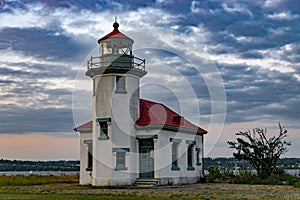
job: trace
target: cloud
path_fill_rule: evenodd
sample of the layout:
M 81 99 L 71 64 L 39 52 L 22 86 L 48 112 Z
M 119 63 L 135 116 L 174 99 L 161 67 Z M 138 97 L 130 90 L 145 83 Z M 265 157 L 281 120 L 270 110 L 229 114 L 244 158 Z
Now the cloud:
M 5 110 L 5 112 L 1 112 L 0 116 L 1 120 L 0 124 L 1 128 L 1 133 L 20 133 L 43 132 L 60 132 L 64 131 L 69 132 L 74 128 L 71 110 L 62 108 L 58 109 L 54 108 L 35 108 L 32 106 L 29 108 L 24 108 L 10 104 L 9 109 Z
M 20 52 L 27 56 L 35 57 L 44 59 L 49 60 L 64 60 L 64 61 L 77 59 L 76 58 L 87 51 L 87 47 L 82 46 L 77 43 L 72 38 L 61 35 L 56 35 L 55 32 L 44 29 L 32 28 L 6 28 L 1 30 L 0 31 L 0 37 L 2 38 L 0 41 L 0 49 L 9 49 L 13 51 Z
M 0 62 L 1 68 L 0 72 L 1 98 L 1 108 L 4 113 L 11 113 L 10 121 L 22 120 L 21 115 L 26 116 L 31 112 L 39 116 L 49 112 L 49 118 L 37 117 L 27 123 L 32 125 L 48 123 L 47 129 L 53 127 L 61 127 L 61 131 L 74 126 L 70 120 L 59 118 L 64 124 L 55 126 L 55 116 L 62 110 L 61 116 L 71 117 L 71 93 L 77 68 L 83 67 L 82 74 L 86 68 L 81 62 L 97 44 L 97 39 L 112 30 L 112 23 L 116 14 L 120 25 L 120 30 L 136 40 L 134 48 L 149 46 L 149 52 L 143 51 L 133 53 L 146 59 L 148 74 L 143 80 L 155 83 L 159 80 L 178 93 L 184 94 L 186 88 L 181 81 L 185 81 L 196 94 L 196 98 L 190 103 L 191 112 L 184 114 L 196 122 L 198 118 L 192 108 L 198 105 L 205 123 L 209 123 L 209 117 L 213 113 L 211 101 L 218 101 L 217 97 L 211 97 L 212 91 L 207 85 L 217 84 L 217 77 L 221 75 L 226 88 L 227 104 L 227 123 L 233 123 L 259 120 L 288 119 L 293 123 L 299 116 L 297 108 L 300 77 L 299 36 L 299 3 L 295 1 L 257 1 L 253 2 L 227 1 L 139 1 L 131 0 L 126 2 L 121 1 L 46 1 L 30 0 L 32 1 L 11 1 L 2 6 L 0 16 Z M 173 93 L 156 85 L 144 86 L 143 97 L 156 99 L 180 111 L 181 107 Z M 87 98 L 73 108 L 78 113 L 84 112 L 85 106 L 90 106 L 89 95 L 91 89 L 87 78 L 78 77 L 78 82 L 88 88 L 78 88 Z M 91 118 L 89 111 L 75 122 L 82 122 Z M 186 57 L 199 64 L 195 67 L 185 60 Z M 17 114 L 9 111 L 20 107 L 26 110 L 18 109 L 23 113 Z M 181 99 L 188 107 L 189 95 Z M 160 50 L 150 51 L 153 46 L 161 46 Z M 41 111 L 29 110 L 33 106 L 41 109 Z M 140 40 L 141 35 L 148 36 L 145 40 Z M 215 68 L 207 63 L 217 63 Z M 15 133 L 23 129 L 15 127 Z M 173 30 L 177 30 L 176 34 L 169 34 Z M 169 46 L 172 52 L 165 51 Z M 43 129 L 39 126 L 34 131 Z M 165 28 L 170 31 L 161 31 Z M 163 69 L 157 66 L 164 65 Z M 159 90 L 165 91 L 162 95 Z
M 298 94 L 297 89 L 300 85 L 299 81 L 290 73 L 283 74 L 279 72 L 275 71 L 262 70 L 258 68 L 240 65 L 218 65 L 222 73 L 222 77 L 224 81 L 226 90 L 228 111 L 227 114 L 227 122 L 241 122 L 254 121 L 263 118 L 267 121 L 272 120 L 283 120 L 296 121 L 299 117 L 299 111 L 295 104 Z

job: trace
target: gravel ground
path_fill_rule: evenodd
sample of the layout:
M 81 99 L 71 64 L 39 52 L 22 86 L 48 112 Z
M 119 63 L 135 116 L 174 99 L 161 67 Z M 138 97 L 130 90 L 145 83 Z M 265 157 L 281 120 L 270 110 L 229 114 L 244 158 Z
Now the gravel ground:
M 194 199 L 257 199 L 261 200 L 268 199 L 287 199 L 300 200 L 300 188 L 295 188 L 291 186 L 278 186 L 256 185 L 228 184 L 200 184 L 177 186 L 161 186 L 148 189 L 126 188 L 110 188 L 86 186 L 80 186 L 76 184 L 45 184 L 47 185 L 28 186 L 0 187 L 0 192 L 11 192 L 23 194 L 25 193 L 44 194 L 78 194 L 91 195 L 95 194 L 104 195 L 111 195 L 116 196 L 122 195 L 130 197 L 134 196 L 139 197 L 151 198 Z

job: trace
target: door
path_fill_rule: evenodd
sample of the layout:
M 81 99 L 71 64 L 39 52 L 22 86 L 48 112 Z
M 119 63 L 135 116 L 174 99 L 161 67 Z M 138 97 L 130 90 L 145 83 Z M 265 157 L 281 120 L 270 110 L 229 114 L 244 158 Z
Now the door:
M 140 140 L 139 143 L 140 163 L 140 178 L 154 178 L 154 158 L 153 153 L 154 147 L 153 140 Z

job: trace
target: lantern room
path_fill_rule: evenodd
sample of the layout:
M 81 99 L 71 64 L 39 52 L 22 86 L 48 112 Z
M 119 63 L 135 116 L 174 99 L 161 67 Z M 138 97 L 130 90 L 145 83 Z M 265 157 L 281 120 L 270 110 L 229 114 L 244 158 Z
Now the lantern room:
M 116 21 L 113 25 L 114 29 L 112 32 L 103 37 L 98 40 L 98 42 L 100 46 L 100 54 L 101 56 L 115 54 L 128 55 L 132 55 L 132 46 L 134 41 L 130 38 L 122 33 L 118 30 L 119 25 Z
M 100 46 L 100 62 L 102 66 L 107 67 L 115 67 L 113 66 L 120 67 L 132 67 L 133 63 L 132 50 L 133 43 L 134 41 L 130 38 L 122 33 L 118 30 L 119 25 L 116 21 L 113 25 L 114 29 L 112 32 L 105 36 L 99 39 L 98 42 Z
M 101 71 L 100 73 L 108 73 L 115 72 L 115 70 L 122 71 L 125 73 L 129 70 L 137 71 L 142 76 L 146 74 L 145 67 L 145 60 L 135 57 L 134 57 L 132 52 L 134 40 L 119 31 L 119 24 L 115 21 L 113 24 L 113 31 L 98 40 L 99 48 L 99 56 L 95 57 L 92 56 L 88 62 L 88 70 L 86 74 L 91 77 L 95 75 L 95 73 L 99 74 L 99 70 Z

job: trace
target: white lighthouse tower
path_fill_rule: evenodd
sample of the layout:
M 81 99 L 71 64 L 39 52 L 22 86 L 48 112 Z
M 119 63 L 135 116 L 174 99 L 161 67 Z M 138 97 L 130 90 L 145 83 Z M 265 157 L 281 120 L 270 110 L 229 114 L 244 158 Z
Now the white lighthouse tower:
M 88 68 L 86 73 L 93 81 L 93 109 L 92 132 L 92 146 L 89 150 L 96 153 L 91 153 L 90 161 L 92 185 L 130 185 L 136 180 L 138 171 L 137 161 L 138 157 L 137 155 L 138 151 L 135 142 L 136 138 L 134 126 L 136 121 L 139 117 L 139 88 L 140 78 L 146 74 L 145 67 L 145 61 L 133 56 L 132 52 L 133 40 L 119 31 L 119 25 L 116 21 L 113 25 L 114 30 L 110 33 L 98 40 L 100 49 L 99 56 L 91 58 L 88 62 Z

